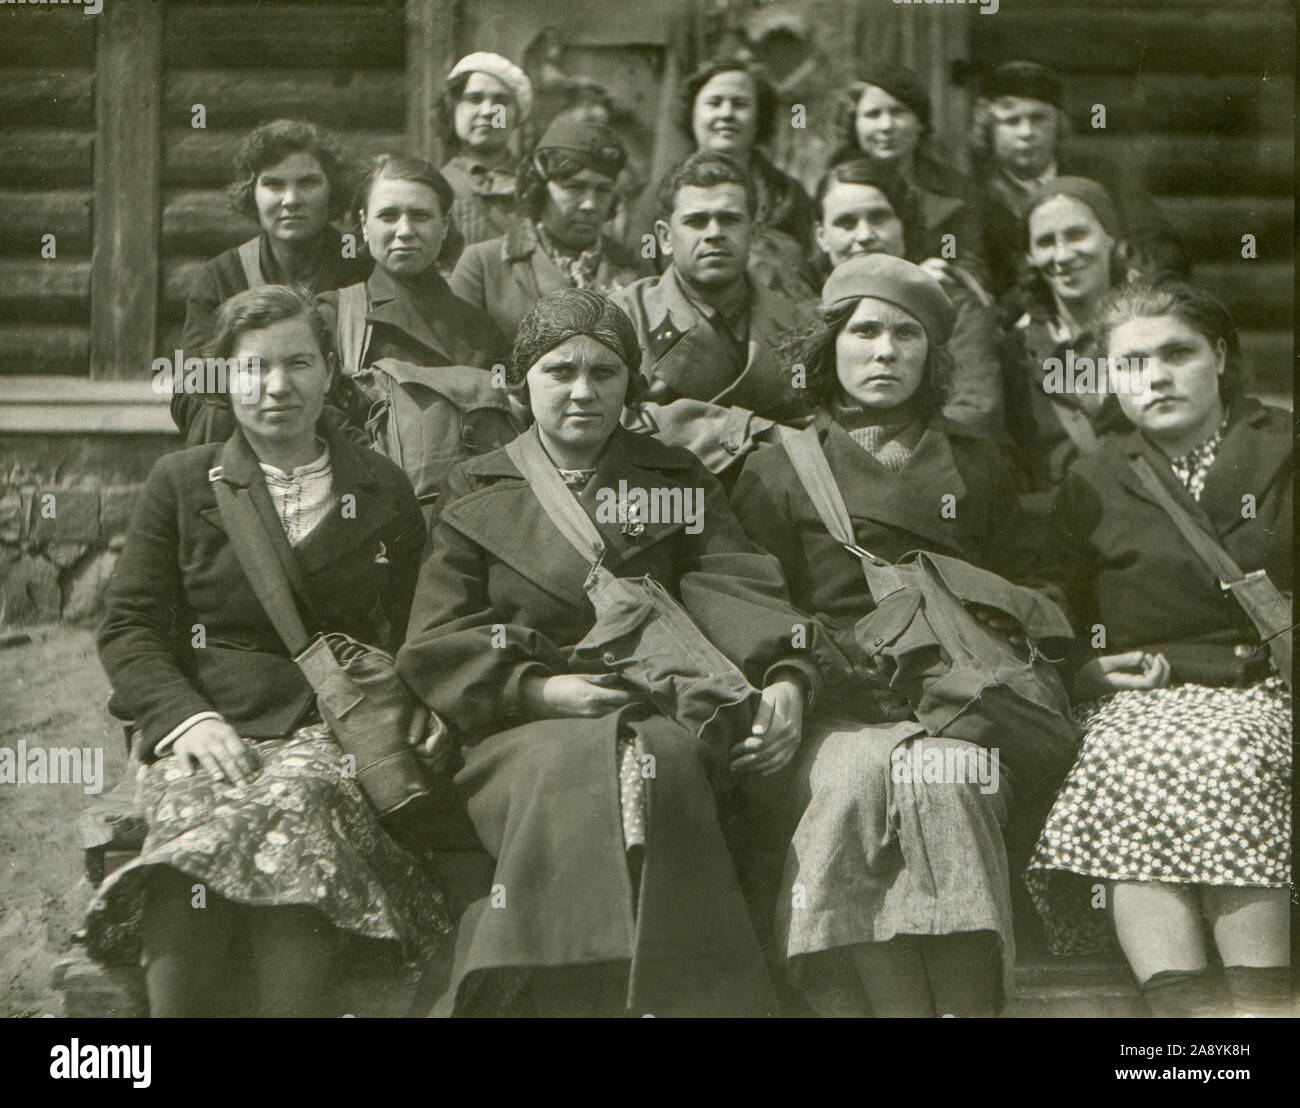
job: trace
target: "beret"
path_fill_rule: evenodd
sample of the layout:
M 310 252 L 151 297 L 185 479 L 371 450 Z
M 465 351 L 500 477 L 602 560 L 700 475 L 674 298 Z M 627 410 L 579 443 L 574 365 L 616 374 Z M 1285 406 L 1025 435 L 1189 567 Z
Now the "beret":
M 897 257 L 878 253 L 853 256 L 835 267 L 823 287 L 822 307 L 830 308 L 864 297 L 872 297 L 889 303 L 911 314 L 923 325 L 930 343 L 940 345 L 948 341 L 954 325 L 956 313 L 952 303 L 937 280 L 920 267 Z
M 1124 237 L 1123 229 L 1114 203 L 1106 189 L 1096 181 L 1081 177 L 1064 176 L 1051 179 L 1035 188 L 1027 199 L 1024 218 L 1027 233 L 1029 217 L 1033 210 L 1051 198 L 1064 195 L 1080 201 L 1091 210 L 1108 234 L 1118 241 Z
M 849 88 L 855 99 L 859 98 L 865 86 L 870 85 L 880 88 L 912 110 L 920 119 L 923 125 L 930 126 L 931 106 L 929 94 L 921 80 L 913 71 L 897 65 L 885 64 L 868 68 Z
M 1012 61 L 1000 65 L 984 78 L 981 85 L 982 95 L 991 100 L 1007 96 L 1035 99 L 1060 107 L 1062 103 L 1062 88 L 1060 76 L 1047 67 L 1028 61 Z
M 571 116 L 560 116 L 552 121 L 536 144 L 535 154 L 545 150 L 559 151 L 583 165 L 611 178 L 616 177 L 626 162 L 626 149 L 617 133 L 603 125 Z
M 522 69 L 501 55 L 490 52 L 475 52 L 462 57 L 453 67 L 446 78 L 448 83 L 463 74 L 481 72 L 497 78 L 510 90 L 515 100 L 521 122 L 530 116 L 533 105 L 533 91 L 531 81 Z

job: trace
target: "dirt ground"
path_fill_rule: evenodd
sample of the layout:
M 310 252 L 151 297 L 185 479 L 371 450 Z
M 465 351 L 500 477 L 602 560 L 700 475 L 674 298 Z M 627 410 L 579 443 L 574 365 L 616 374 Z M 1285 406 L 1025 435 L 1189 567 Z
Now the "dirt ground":
M 80 914 L 89 899 L 76 827 L 78 813 L 99 798 L 85 793 L 81 784 L 0 784 L 0 1016 L 62 1014 L 60 996 L 51 986 L 52 969 L 70 946 L 69 932 L 80 926 Z M 22 739 L 28 746 L 103 747 L 104 793 L 120 782 L 127 762 L 122 731 L 105 709 L 110 687 L 97 659 L 91 631 L 49 626 L 29 630 L 32 642 L 0 649 L 0 745 L 15 750 Z

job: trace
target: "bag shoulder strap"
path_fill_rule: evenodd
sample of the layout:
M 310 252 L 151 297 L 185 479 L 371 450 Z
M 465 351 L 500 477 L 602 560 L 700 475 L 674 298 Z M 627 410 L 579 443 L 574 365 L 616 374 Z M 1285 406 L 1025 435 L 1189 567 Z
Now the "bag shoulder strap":
M 1069 405 L 1060 403 L 1052 399 L 1052 407 L 1068 437 L 1083 456 L 1096 454 L 1100 448 L 1100 442 L 1090 419 L 1085 413 Z
M 1147 458 L 1140 456 L 1128 459 L 1130 465 L 1146 489 L 1155 499 L 1193 549 L 1209 567 L 1226 589 L 1230 583 L 1241 580 L 1245 576 L 1236 562 L 1218 542 L 1208 534 L 1176 500 L 1160 480 Z
M 361 369 L 361 365 L 372 331 L 372 325 L 366 320 L 368 304 L 365 283 L 359 283 L 339 289 L 338 312 L 336 332 L 339 353 L 345 373 L 349 376 L 355 376 Z
M 832 537 L 856 555 L 862 557 L 856 542 L 848 509 L 821 446 L 815 426 L 810 426 L 799 432 L 780 426 L 780 440 L 800 481 Z
M 310 638 L 295 604 L 288 579 L 272 547 L 261 521 L 247 497 L 238 497 L 225 481 L 218 477 L 212 483 L 220 512 L 233 551 L 254 593 L 291 655 L 296 656 L 308 645 Z
M 257 289 L 267 285 L 260 268 L 260 246 L 258 238 L 253 238 L 241 244 L 238 248 L 238 257 L 249 289 Z
M 507 454 L 528 482 L 543 509 L 560 532 L 588 562 L 598 566 L 604 559 L 606 548 L 599 531 L 560 477 L 541 444 L 535 428 L 513 440 L 506 447 Z

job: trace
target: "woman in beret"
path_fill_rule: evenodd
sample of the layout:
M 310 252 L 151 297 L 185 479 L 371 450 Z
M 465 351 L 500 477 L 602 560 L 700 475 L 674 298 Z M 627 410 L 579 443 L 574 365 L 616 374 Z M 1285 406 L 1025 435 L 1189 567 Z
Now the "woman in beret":
M 615 181 L 627 158 L 619 135 L 604 126 L 569 117 L 559 117 L 546 129 L 520 176 L 519 205 L 520 216 L 503 236 L 470 246 L 463 252 L 449 281 L 454 294 L 487 312 L 511 341 L 521 320 L 542 296 L 561 289 L 574 287 L 606 292 L 636 280 L 645 268 L 639 259 L 601 231 L 615 200 Z
M 1083 747 L 1044 828 L 1027 877 L 1054 952 L 1079 955 L 1109 948 L 1116 938 L 1155 1016 L 1289 1016 L 1292 705 L 1281 672 L 1241 604 L 1195 551 L 1133 467 L 1137 463 L 1245 575 L 1263 571 L 1285 598 L 1292 593 L 1293 422 L 1289 413 L 1243 396 L 1234 328 L 1225 307 L 1206 289 L 1172 284 L 1126 286 L 1103 306 L 1097 321 L 1099 341 L 1107 355 L 1143 363 L 1142 376 L 1117 399 L 1132 429 L 1074 466 L 1057 491 L 1053 515 L 1077 557 L 1069 585 L 1073 607 L 1090 648 L 1075 678 L 1078 717 L 1086 729 Z
M 413 962 L 436 950 L 451 927 L 441 893 L 421 864 L 382 829 L 317 708 L 314 691 L 291 658 L 235 555 L 213 489 L 217 480 L 248 497 L 298 576 L 307 631 L 339 632 L 380 648 L 395 649 L 405 624 L 426 530 L 409 482 L 392 462 L 350 442 L 321 416 L 330 379 L 339 372 L 330 337 L 309 293 L 270 284 L 239 293 L 217 311 L 213 348 L 221 358 L 257 359 L 258 371 L 233 379 L 226 401 L 236 429 L 227 440 L 164 454 L 143 487 L 108 593 L 97 645 L 118 705 L 133 719 L 138 797 L 149 827 L 142 853 L 99 887 L 86 924 L 90 951 L 112 963 L 142 958 L 152 1016 L 229 1015 L 222 1003 L 235 959 L 250 952 L 255 996 L 234 1001 L 239 1014 L 315 1016 L 331 1014 L 329 988 L 346 935 L 395 941 Z M 421 742 L 428 714 L 420 712 L 409 738 Z
M 777 944 L 789 961 L 790 977 L 813 1008 L 824 1015 L 926 1016 L 994 1014 L 1014 966 L 1008 865 L 1003 830 L 1017 782 L 986 750 L 956 739 L 927 736 L 906 702 L 879 680 L 854 634 L 855 623 L 876 607 L 859 561 L 830 535 L 783 447 L 769 447 L 749 456 L 732 495 L 732 505 L 751 539 L 779 559 L 796 607 L 825 626 L 854 665 L 852 681 L 828 685 L 823 712 L 812 721 L 795 766 L 793 797 L 798 818 L 778 902 Z M 855 256 L 837 266 L 824 286 L 820 321 L 797 341 L 790 356 L 806 367 L 818 441 L 850 513 L 856 544 L 890 562 L 917 548 L 954 556 L 1028 584 L 1045 558 L 1032 525 L 1017 508 L 1010 469 L 993 443 L 941 420 L 954 308 L 933 276 L 903 259 L 878 253 Z M 939 780 L 925 766 L 934 761 L 968 767 L 959 780 Z
M 592 567 L 562 535 L 508 449 L 465 461 L 449 473 L 398 667 L 405 680 L 454 730 L 465 760 L 454 780 L 485 849 L 496 859 L 492 888 L 463 915 L 451 986 L 436 1010 L 443 1013 L 758 1015 L 773 1012 L 772 986 L 728 849 L 743 834 L 745 814 L 781 788 L 781 773 L 798 747 L 805 704 L 838 654 L 788 603 L 777 563 L 746 540 L 718 485 L 691 453 L 620 428 L 620 415 L 644 393 L 635 331 L 625 314 L 597 292 L 573 288 L 546 296 L 524 317 L 508 371 L 509 388 L 530 408 L 534 424 L 511 449 L 533 446 L 601 533 L 604 568 L 619 578 L 652 577 L 678 600 L 702 632 L 760 694 L 751 726 L 736 719 L 699 738 L 622 678 L 615 646 L 641 658 L 637 644 L 582 648 L 597 618 L 583 585 Z M 639 515 L 623 489 L 644 489 L 656 499 L 689 496 L 700 501 L 692 522 L 670 514 Z M 796 623 L 808 632 L 807 649 L 795 649 Z M 615 496 L 620 511 L 601 510 Z

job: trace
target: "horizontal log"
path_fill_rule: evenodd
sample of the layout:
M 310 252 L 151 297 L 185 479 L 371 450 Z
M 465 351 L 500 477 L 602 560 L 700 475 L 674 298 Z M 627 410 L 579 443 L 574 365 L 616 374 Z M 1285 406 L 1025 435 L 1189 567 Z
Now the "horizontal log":
M 164 257 L 187 255 L 209 258 L 257 234 L 257 224 L 233 213 L 223 191 L 177 191 L 164 194 L 161 252 Z
M 233 74 L 227 70 L 169 70 L 164 83 L 164 125 L 174 127 L 190 127 L 193 104 L 204 104 L 208 129 L 251 128 L 271 118 L 297 118 L 322 123 L 335 128 L 393 131 L 405 109 L 405 82 L 401 72 L 377 71 L 338 73 L 314 70 L 263 70 Z
M 88 16 L 72 5 L 46 6 L 6 5 L 0 8 L 0 69 L 19 67 L 46 66 L 62 68 L 93 67 L 97 17 Z
M 1194 12 L 1163 11 L 1144 8 L 1102 11 L 1079 8 L 1044 11 L 1018 11 L 1008 4 L 991 19 L 971 19 L 970 56 L 989 68 L 1020 57 L 1059 67 L 1064 60 L 1072 73 L 1188 73 L 1201 74 L 1286 73 L 1295 70 L 1295 14 L 1284 10 L 1258 11 L 1238 5 L 1225 5 Z
M 93 128 L 93 71 L 64 71 L 30 68 L 0 70 L 0 124 L 28 127 L 51 126 L 67 128 L 81 126 Z
M 1239 260 L 1234 263 L 1213 264 L 1197 267 L 1195 274 L 1197 282 L 1212 290 L 1227 306 L 1238 328 L 1256 330 L 1290 329 L 1294 318 L 1294 268 L 1287 264 L 1271 264 L 1255 260 Z
M 1294 337 L 1290 331 L 1270 331 L 1244 330 L 1239 332 L 1244 377 L 1249 392 L 1256 395 L 1265 395 L 1290 402 L 1294 395 Z
M 90 327 L 71 324 L 0 322 L 0 374 L 63 375 L 85 376 L 89 374 Z
M 91 194 L 88 189 L 44 192 L 0 190 L 0 256 L 40 257 L 43 235 L 53 233 L 56 237 L 56 258 L 63 259 L 88 256 L 90 251 Z
M 1167 196 L 1160 199 L 1160 208 L 1187 242 L 1193 257 L 1204 263 L 1233 262 L 1241 258 L 1242 236 L 1248 233 L 1255 235 L 1258 260 L 1265 262 L 1290 262 L 1294 256 L 1294 202 L 1292 198 L 1265 197 Z
M 33 187 L 49 189 L 73 188 L 93 183 L 94 131 L 56 131 L 34 128 L 0 128 L 0 188 Z
M 327 69 L 404 69 L 405 17 L 403 0 L 385 0 L 380 4 L 361 6 L 331 4 L 269 4 L 242 6 L 232 10 L 221 7 L 169 6 L 164 32 L 163 54 L 167 68 L 201 68 L 257 69 L 283 66 L 287 54 L 298 67 Z
M 1075 134 L 1066 138 L 1062 146 L 1075 174 L 1136 174 L 1152 193 L 1182 195 L 1290 196 L 1292 190 L 1294 150 L 1289 136 L 1262 136 L 1255 138 L 1153 136 L 1109 138 Z
M 1077 75 L 1067 78 L 1063 91 L 1067 116 L 1075 132 L 1092 132 L 1093 105 L 1102 104 L 1106 109 L 1106 134 L 1157 133 L 1247 135 L 1254 133 L 1290 134 L 1294 124 L 1294 80 L 1288 75 L 1213 76 L 1144 74 L 1137 76 Z
M 199 131 L 172 128 L 165 131 L 163 137 L 164 185 L 168 187 L 197 188 L 217 188 L 232 180 L 234 157 L 244 132 Z M 406 148 L 406 136 L 400 131 L 377 132 L 343 131 L 337 136 L 345 157 L 359 163 L 381 153 L 400 153 Z M 399 112 L 389 123 L 401 125 L 402 120 Z
M 38 319 L 43 322 L 89 322 L 90 261 L 29 260 L 0 258 L 0 319 L 24 321 Z

